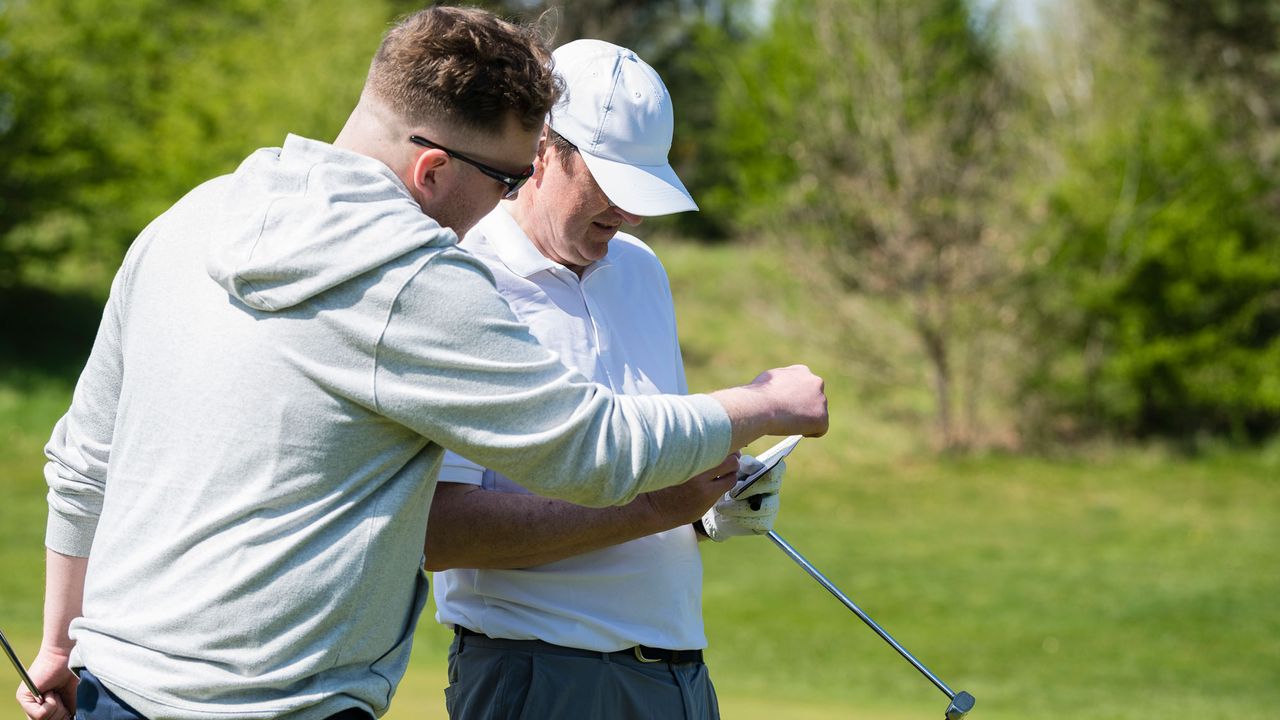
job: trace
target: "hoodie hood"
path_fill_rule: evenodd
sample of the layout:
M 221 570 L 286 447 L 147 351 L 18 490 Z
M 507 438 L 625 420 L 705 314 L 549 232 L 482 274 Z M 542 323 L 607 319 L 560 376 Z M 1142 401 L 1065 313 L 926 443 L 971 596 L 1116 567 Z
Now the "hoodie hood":
M 232 295 L 252 308 L 269 312 L 287 309 L 422 247 L 456 244 L 457 235 L 425 215 L 399 178 L 382 161 L 324 143 L 289 134 L 282 148 L 263 148 L 251 154 L 227 180 L 225 200 L 225 231 L 215 233 L 206 258 L 207 273 Z

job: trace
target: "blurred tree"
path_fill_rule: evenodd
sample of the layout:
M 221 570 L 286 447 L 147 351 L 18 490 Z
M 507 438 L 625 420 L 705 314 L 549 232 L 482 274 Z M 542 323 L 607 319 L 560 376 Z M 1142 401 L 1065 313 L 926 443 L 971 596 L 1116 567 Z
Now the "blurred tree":
M 280 144 L 288 131 L 325 138 L 335 134 L 356 98 L 370 58 L 391 12 L 381 4 L 256 0 L 227 0 L 212 10 L 205 3 L 165 0 L 64 0 L 57 2 L 11 0 L 0 6 L 0 157 L 0 287 L 24 284 L 105 288 L 124 248 L 147 222 L 199 182 L 231 169 L 255 147 Z
M 1031 358 L 1024 408 L 1033 413 L 1029 426 L 1053 426 L 1191 438 L 1204 433 L 1249 437 L 1280 428 L 1280 225 L 1264 200 L 1275 189 L 1268 167 L 1235 138 L 1238 124 L 1223 116 L 1221 88 L 1205 87 L 1214 77 L 1182 72 L 1158 50 L 1166 40 L 1154 26 L 1117 21 L 1110 5 L 1093 7 L 1081 5 L 1062 13 L 1042 84 L 1049 112 L 1045 117 L 1049 172 L 1039 179 L 1043 196 L 1028 256 L 1025 345 Z
M 985 336 L 998 324 L 996 308 L 1010 238 L 1000 225 L 1000 194 L 1022 135 L 1013 117 L 1020 93 L 999 62 L 994 18 L 974 14 L 963 0 L 898 3 L 883 1 L 794 0 L 776 3 L 768 32 L 749 53 L 740 73 L 724 83 L 720 101 L 722 154 L 738 159 L 728 183 L 708 201 L 734 213 L 744 229 L 770 232 L 805 250 L 815 249 L 848 290 L 889 300 L 905 309 L 932 373 L 939 437 L 946 447 L 964 443 L 975 428 L 959 426 L 955 410 L 957 398 L 980 392 L 975 372 L 961 388 L 957 371 L 961 354 L 980 353 Z
M 1234 129 L 1259 142 L 1260 158 L 1272 166 L 1280 159 L 1280 0 L 1150 0 L 1140 3 L 1130 0 L 1126 3 L 1109 3 L 1098 6 L 1125 24 L 1132 23 L 1151 33 L 1155 51 L 1176 71 L 1191 78 L 1200 86 L 1215 94 L 1222 104 L 1222 120 L 1231 123 Z

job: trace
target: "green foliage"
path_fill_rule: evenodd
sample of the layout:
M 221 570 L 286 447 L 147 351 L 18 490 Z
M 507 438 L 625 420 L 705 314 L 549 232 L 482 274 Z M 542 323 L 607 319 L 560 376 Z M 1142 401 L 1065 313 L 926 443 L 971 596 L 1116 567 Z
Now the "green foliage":
M 1221 120 L 1241 134 L 1232 141 L 1255 142 L 1260 134 L 1266 136 L 1257 151 L 1273 164 L 1277 159 L 1277 126 L 1280 122 L 1280 3 L 1276 0 L 1156 0 L 1142 3 L 1108 5 L 1110 12 L 1140 29 L 1149 28 L 1160 56 L 1172 69 L 1194 79 L 1198 85 L 1210 91 L 1223 103 Z
M 701 74 L 716 81 L 709 84 L 717 110 L 717 130 L 704 140 L 705 151 L 713 159 L 719 180 L 703 181 L 699 200 L 704 213 L 725 218 L 735 230 L 748 230 L 760 228 L 770 216 L 780 210 L 780 200 L 797 178 L 798 169 L 791 152 L 792 128 L 783 121 L 797 100 L 813 96 L 816 76 L 802 70 L 809 63 L 803 45 L 794 41 L 812 28 L 795 3 L 776 4 L 767 33 L 738 42 L 736 53 L 706 52 L 700 64 Z M 727 50 L 731 38 L 713 35 L 706 38 L 707 45 L 717 50 Z
M 1192 438 L 1206 434 L 1224 434 L 1241 439 L 1268 434 L 1280 425 L 1280 224 L 1264 203 L 1271 182 L 1264 167 L 1241 154 L 1209 93 L 1199 85 L 1182 82 L 1139 48 L 1129 48 L 1124 69 L 1098 69 L 1091 102 L 1079 105 L 1066 123 L 1072 133 L 1059 139 L 1064 172 L 1046 185 L 1045 211 L 1031 245 L 1025 313 L 1031 333 L 1024 344 L 1036 354 L 1027 374 L 1030 408 L 1042 401 L 1086 429 Z M 1123 98 L 1129 110 L 1120 114 L 1109 104 Z
M 382 4 L 254 0 L 219 3 L 216 13 L 203 3 L 162 0 L 71 0 L 53 3 L 22 0 L 6 4 L 0 12 L 4 68 L 0 72 L 0 152 L 6 159 L 0 177 L 0 287 L 28 283 L 104 288 L 124 248 L 147 222 L 199 182 L 228 171 L 255 147 L 282 143 L 286 131 L 326 138 L 336 133 L 356 99 L 369 60 L 388 16 Z

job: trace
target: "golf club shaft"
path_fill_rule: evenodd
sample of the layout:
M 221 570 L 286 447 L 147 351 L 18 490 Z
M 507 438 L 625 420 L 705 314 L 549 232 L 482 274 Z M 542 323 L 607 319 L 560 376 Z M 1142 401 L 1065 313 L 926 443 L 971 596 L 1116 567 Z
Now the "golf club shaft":
M 812 577 L 853 612 L 866 624 L 908 661 L 950 699 L 954 699 L 955 693 L 941 680 L 930 671 L 875 622 L 787 542 L 774 531 L 769 531 L 768 536 L 779 548 L 804 569 Z
M 3 647 L 3 650 L 19 675 L 22 681 L 32 695 L 38 703 L 43 704 L 44 700 L 43 694 L 39 690 L 36 685 L 19 659 L 15 651 L 10 644 L 2 630 L 0 630 L 0 643 Z

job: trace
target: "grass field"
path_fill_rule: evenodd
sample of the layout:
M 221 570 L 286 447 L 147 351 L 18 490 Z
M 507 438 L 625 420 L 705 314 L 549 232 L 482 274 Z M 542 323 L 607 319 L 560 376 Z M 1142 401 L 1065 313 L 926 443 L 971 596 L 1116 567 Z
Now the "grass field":
M 827 438 L 802 442 L 791 461 L 778 531 L 954 689 L 967 689 L 979 699 L 973 719 L 1020 720 L 1060 717 L 1131 720 L 1171 717 L 1276 718 L 1280 697 L 1280 443 L 1257 449 L 1210 452 L 1191 459 L 1160 448 L 1109 447 L 1050 458 L 1001 455 L 944 458 L 925 452 L 921 435 L 861 404 L 858 381 L 826 338 L 801 288 L 784 288 L 766 298 L 732 303 L 733 282 L 704 282 L 748 273 L 762 258 L 736 249 L 659 246 L 673 274 L 694 390 L 742 380 L 787 354 L 802 356 L 830 381 L 834 428 Z M 888 720 L 939 720 L 946 698 L 762 537 L 704 546 L 709 659 L 726 718 L 862 718 Z M 69 398 L 69 381 L 9 371 L 0 383 L 0 624 L 29 659 L 39 639 L 43 496 L 41 446 Z M 449 635 L 424 616 L 412 664 L 389 718 L 443 718 L 444 653 Z M 735 330 L 752 321 L 773 327 L 787 338 L 783 351 L 734 342 Z M 918 400 L 908 392 L 890 402 L 907 407 Z

